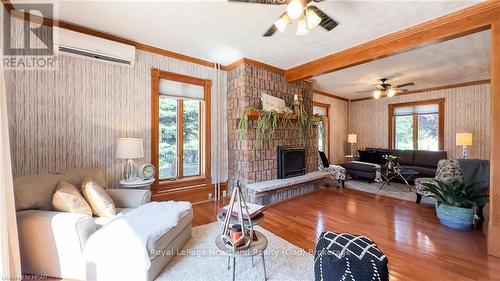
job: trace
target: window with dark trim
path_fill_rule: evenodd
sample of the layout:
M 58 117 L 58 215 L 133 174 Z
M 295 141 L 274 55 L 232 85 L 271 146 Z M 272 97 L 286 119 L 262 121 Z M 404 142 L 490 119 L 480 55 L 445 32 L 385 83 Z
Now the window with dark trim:
M 389 129 L 390 147 L 395 149 L 412 150 L 443 150 L 444 146 L 443 142 L 444 138 L 444 99 L 438 99 L 434 100 L 429 100 L 406 103 L 393 104 L 389 104 Z
M 211 81 L 169 72 L 152 69 L 151 75 L 152 99 L 152 145 L 152 162 L 156 169 L 155 183 L 153 186 L 154 190 L 162 190 L 210 183 L 210 101 Z

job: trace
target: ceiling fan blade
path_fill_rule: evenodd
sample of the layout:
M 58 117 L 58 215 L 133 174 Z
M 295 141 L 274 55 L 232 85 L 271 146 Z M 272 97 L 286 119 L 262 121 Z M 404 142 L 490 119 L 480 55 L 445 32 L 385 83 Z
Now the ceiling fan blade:
M 355 92 L 353 93 L 357 94 L 372 93 L 374 91 L 372 90 L 369 90 L 365 91 L 360 91 Z
M 262 4 L 277 5 L 281 5 L 286 4 L 286 0 L 228 0 L 228 2 L 232 2 L 247 3 Z
M 263 37 L 269 37 L 273 35 L 277 30 L 278 32 L 278 29 L 273 23 L 270 28 L 263 34 Z M 285 11 L 283 14 L 278 17 L 278 19 L 281 19 L 286 13 Z
M 271 36 L 278 30 L 276 26 L 273 24 L 263 35 L 263 37 L 269 37 Z
M 416 84 L 413 82 L 408 82 L 410 83 L 400 84 L 402 85 L 397 85 L 396 88 L 401 88 L 406 87 L 413 86 Z
M 330 31 L 335 28 L 338 24 L 337 22 L 320 10 L 320 9 L 313 5 L 307 7 L 312 10 L 317 15 L 321 18 L 321 22 L 318 24 L 328 31 Z
M 323 2 L 325 0 L 311 0 L 317 3 Z

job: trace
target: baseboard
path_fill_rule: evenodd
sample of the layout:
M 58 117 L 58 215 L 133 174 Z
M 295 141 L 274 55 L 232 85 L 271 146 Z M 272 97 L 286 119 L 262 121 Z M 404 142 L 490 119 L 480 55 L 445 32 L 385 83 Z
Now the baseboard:
M 210 192 L 214 197 L 215 184 L 208 184 L 204 185 L 201 185 L 168 190 L 159 191 L 152 194 L 152 201 L 166 201 L 171 200 L 184 201 L 188 201 L 192 203 L 199 203 L 203 202 L 210 201 L 209 196 Z M 223 182 L 221 185 L 221 196 L 224 191 L 227 191 L 227 182 Z

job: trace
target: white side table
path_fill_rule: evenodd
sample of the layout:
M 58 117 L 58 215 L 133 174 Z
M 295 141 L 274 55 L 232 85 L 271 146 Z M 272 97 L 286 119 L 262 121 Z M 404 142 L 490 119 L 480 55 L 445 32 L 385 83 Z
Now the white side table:
M 130 189 L 150 189 L 150 187 L 153 183 L 154 182 L 154 178 L 147 180 L 143 180 L 140 178 L 138 178 L 132 181 L 122 180 L 121 180 L 119 184 L 121 188 Z

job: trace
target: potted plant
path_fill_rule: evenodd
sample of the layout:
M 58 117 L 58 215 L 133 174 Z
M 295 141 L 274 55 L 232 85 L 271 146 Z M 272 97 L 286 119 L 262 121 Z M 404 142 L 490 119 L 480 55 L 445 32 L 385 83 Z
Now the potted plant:
M 462 182 L 456 181 L 448 182 L 437 180 L 435 180 L 435 183 L 423 183 L 423 191 L 425 192 L 437 200 L 435 207 L 437 216 L 442 224 L 453 229 L 465 231 L 472 229 L 477 218 L 476 213 L 479 207 L 485 205 L 488 199 L 486 191 L 481 189 L 478 185 L 474 184 L 467 186 Z
M 388 171 L 393 171 L 396 166 L 396 164 L 397 156 L 391 155 L 384 155 L 383 158 L 388 162 L 386 163 Z

